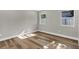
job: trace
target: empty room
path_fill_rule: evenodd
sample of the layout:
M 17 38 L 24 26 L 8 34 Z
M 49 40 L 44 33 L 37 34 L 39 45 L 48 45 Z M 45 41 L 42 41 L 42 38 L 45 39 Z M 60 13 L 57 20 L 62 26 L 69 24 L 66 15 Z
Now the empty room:
M 79 37 L 79 10 L 0 10 L 0 49 L 78 49 L 79 47 L 78 43 Z

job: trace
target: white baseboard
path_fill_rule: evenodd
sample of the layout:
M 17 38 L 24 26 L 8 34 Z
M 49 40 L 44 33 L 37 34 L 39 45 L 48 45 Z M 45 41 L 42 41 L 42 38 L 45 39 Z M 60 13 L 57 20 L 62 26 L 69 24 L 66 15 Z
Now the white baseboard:
M 60 34 L 48 32 L 46 31 L 41 31 L 39 32 L 43 32 L 54 35 L 63 37 L 75 40 L 78 40 L 79 42 L 79 38 L 69 36 Z
M 15 35 L 13 36 L 12 36 L 5 38 L 0 39 L 0 41 L 2 41 L 10 39 L 18 36 L 19 35 Z
M 0 41 L 2 41 L 10 39 L 16 37 L 17 37 L 21 34 L 16 34 L 18 35 L 15 35 L 8 37 L 0 39 Z M 36 30 L 37 31 L 32 31 L 34 32 L 38 31 Z M 25 33 L 24 32 L 24 34 L 25 34 Z
M 63 37 L 71 39 L 78 40 L 79 42 L 79 38 L 69 36 L 60 34 L 48 32 L 46 31 L 40 31 L 40 30 L 38 31 L 43 32 L 54 35 Z M 11 36 L 6 38 L 0 39 L 0 41 L 3 41 L 9 39 L 16 37 L 18 37 L 19 33 L 18 35 Z M 34 32 L 36 32 L 35 30 Z

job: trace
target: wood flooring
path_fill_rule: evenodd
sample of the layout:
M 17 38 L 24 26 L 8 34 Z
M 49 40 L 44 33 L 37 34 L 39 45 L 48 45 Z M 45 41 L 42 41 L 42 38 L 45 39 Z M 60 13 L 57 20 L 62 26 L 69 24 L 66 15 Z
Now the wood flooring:
M 9 39 L 8 39 L 4 41 L 0 41 L 0 49 L 78 49 L 79 48 L 78 43 L 78 41 L 76 40 L 65 38 L 53 35 L 48 34 L 46 33 L 40 32 L 36 32 L 32 34 L 36 34 L 36 36 L 29 37 L 25 39 L 21 39 L 17 37 L 16 37 Z

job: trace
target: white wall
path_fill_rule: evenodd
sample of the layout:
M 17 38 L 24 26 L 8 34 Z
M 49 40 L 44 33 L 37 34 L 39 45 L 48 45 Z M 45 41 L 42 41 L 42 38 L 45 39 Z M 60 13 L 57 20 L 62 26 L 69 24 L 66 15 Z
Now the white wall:
M 26 10 L 28 11 L 24 10 L 0 10 L 0 35 L 1 33 L 0 39 L 6 38 L 12 36 L 20 34 L 24 29 L 26 33 L 27 32 L 30 31 L 31 32 L 36 30 L 36 28 L 35 28 L 37 24 L 37 13 L 35 11 L 31 10 L 31 11 Z
M 77 10 L 78 12 L 77 12 L 78 24 L 78 37 L 79 39 L 79 10 Z
M 39 17 L 38 15 L 42 13 L 44 13 L 44 11 L 41 11 L 37 13 L 37 12 L 33 10 L 29 11 L 31 10 L 0 10 L 0 32 L 1 36 L 0 34 L 0 39 L 2 39 L 16 35 L 20 34 L 24 29 L 26 33 L 28 32 L 32 32 L 38 30 L 37 28 L 38 28 L 39 21 L 40 23 Z M 61 20 L 60 15 L 60 10 L 48 10 L 46 11 L 47 17 L 47 23 L 44 25 L 39 24 L 41 25 L 39 25 L 39 29 L 40 31 L 44 31 L 52 33 L 60 34 L 72 37 L 74 37 L 78 38 L 79 36 L 78 25 L 79 23 L 78 18 L 79 20 L 78 14 L 79 16 L 79 12 L 77 9 L 75 12 L 75 19 L 76 23 L 75 21 L 75 27 L 74 28 L 72 27 L 64 27 L 60 26 L 60 18 Z
M 75 26 L 73 27 L 64 27 L 60 25 L 60 21 L 61 19 L 60 14 L 61 10 L 47 10 L 47 11 L 40 11 L 40 15 L 41 13 L 45 13 L 46 12 L 47 16 L 47 23 L 44 25 L 39 24 L 41 25 L 39 25 L 40 31 L 43 31 L 57 34 L 68 36 L 78 38 L 78 19 L 79 21 L 78 12 L 76 9 L 75 14 Z

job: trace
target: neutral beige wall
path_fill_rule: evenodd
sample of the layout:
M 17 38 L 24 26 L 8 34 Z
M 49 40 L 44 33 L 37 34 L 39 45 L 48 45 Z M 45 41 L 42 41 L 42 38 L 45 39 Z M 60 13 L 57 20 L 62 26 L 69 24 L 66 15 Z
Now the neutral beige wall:
M 24 29 L 27 34 L 27 32 L 31 32 L 37 29 L 35 28 L 37 25 L 37 15 L 36 11 L 30 10 L 32 11 L 26 10 L 0 10 L 0 35 L 1 33 L 0 39 L 5 38 L 16 35 L 20 34 Z
M 78 39 L 79 37 L 79 9 L 77 13 L 78 23 Z
M 60 34 L 68 36 L 75 37 L 77 38 L 78 36 L 78 22 L 79 18 L 78 15 L 78 11 L 75 11 L 75 27 L 65 27 L 60 25 L 60 21 L 61 19 L 60 14 L 61 10 L 48 10 L 46 11 L 47 17 L 47 23 L 43 25 L 40 24 L 39 27 L 40 31 L 44 31 L 53 33 Z M 40 11 L 40 15 L 42 13 L 45 13 L 45 11 Z
M 37 16 L 41 13 L 44 13 L 44 11 L 40 11 L 38 14 L 37 12 L 33 10 L 30 11 L 26 10 L 28 11 L 24 10 L 26 11 L 22 10 L 16 10 L 18 11 L 14 10 L 0 10 L 0 34 L 2 34 L 2 36 L 0 36 L 0 39 L 12 36 L 19 34 L 20 34 L 24 29 L 26 33 L 29 32 L 31 32 L 37 30 L 36 27 L 38 28 L 37 25 L 38 27 L 37 21 L 39 24 L 38 20 L 39 22 L 39 17 Z M 60 26 L 60 18 L 61 20 L 60 15 L 60 11 L 56 10 L 52 10 L 50 11 L 49 9 L 47 12 L 46 10 L 47 16 L 47 23 L 44 25 L 39 25 L 39 30 L 44 31 L 50 32 L 53 33 L 61 34 L 74 37 L 78 37 L 78 32 L 79 34 L 78 29 L 78 24 L 79 20 L 78 22 L 79 16 L 78 18 L 79 12 L 79 11 L 75 11 L 75 16 L 76 24 L 74 28 L 70 27 L 64 27 Z

